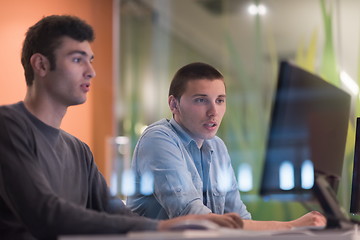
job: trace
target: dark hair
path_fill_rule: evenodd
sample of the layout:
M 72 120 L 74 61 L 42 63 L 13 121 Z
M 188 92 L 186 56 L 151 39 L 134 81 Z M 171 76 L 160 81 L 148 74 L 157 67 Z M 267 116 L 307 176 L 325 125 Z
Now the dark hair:
M 205 79 L 210 80 L 214 80 L 219 79 L 224 81 L 223 75 L 215 68 L 208 64 L 199 62 L 195 62 L 184 66 L 178 70 L 174 76 L 170 85 L 169 92 L 169 96 L 172 95 L 177 99 L 180 100 L 181 96 L 186 90 L 186 86 L 189 81 L 201 80 Z
M 34 78 L 34 73 L 30 61 L 31 56 L 36 53 L 40 53 L 47 57 L 50 63 L 50 69 L 52 70 L 56 69 L 54 52 L 61 44 L 61 38 L 66 36 L 81 42 L 85 40 L 91 42 L 94 40 L 94 32 L 91 26 L 77 17 L 68 15 L 52 15 L 43 18 L 34 25 L 28 29 L 23 45 L 22 51 L 21 60 L 25 73 L 26 82 L 27 86 L 31 86 Z

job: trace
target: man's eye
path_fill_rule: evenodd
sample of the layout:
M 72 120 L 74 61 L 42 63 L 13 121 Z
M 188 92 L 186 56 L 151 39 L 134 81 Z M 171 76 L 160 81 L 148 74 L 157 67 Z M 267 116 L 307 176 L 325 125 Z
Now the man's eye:
M 217 102 L 220 103 L 224 103 L 225 101 L 225 99 L 218 99 Z
M 195 99 L 195 102 L 200 103 L 202 103 L 206 101 L 206 100 L 202 98 L 199 98 Z
M 81 58 L 75 58 L 74 57 L 73 62 L 78 63 L 81 61 Z

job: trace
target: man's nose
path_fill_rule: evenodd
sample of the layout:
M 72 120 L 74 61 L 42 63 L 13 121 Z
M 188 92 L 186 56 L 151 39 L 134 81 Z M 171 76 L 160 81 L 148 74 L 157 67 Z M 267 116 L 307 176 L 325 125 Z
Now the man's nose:
M 218 112 L 217 107 L 218 106 L 214 103 L 210 103 L 209 108 L 207 112 L 208 116 L 216 116 Z
M 96 75 L 95 69 L 94 68 L 92 64 L 90 63 L 88 63 L 88 68 L 85 74 L 85 77 L 88 79 L 94 78 Z

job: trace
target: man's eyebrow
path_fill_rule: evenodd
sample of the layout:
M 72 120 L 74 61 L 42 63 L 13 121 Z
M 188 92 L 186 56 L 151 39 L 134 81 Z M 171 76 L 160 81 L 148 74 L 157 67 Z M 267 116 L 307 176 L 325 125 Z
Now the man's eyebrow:
M 84 56 L 88 56 L 90 55 L 86 52 L 81 50 L 72 50 L 74 51 L 70 51 L 68 54 L 68 55 L 79 54 L 83 55 Z M 91 55 L 90 58 L 91 60 L 94 59 L 94 55 Z
M 208 95 L 206 94 L 195 94 L 191 97 L 200 97 L 198 96 L 204 97 Z
M 192 97 L 205 97 L 209 95 L 206 94 L 196 94 L 192 95 Z M 221 94 L 217 96 L 220 97 L 226 98 L 226 95 L 225 94 Z

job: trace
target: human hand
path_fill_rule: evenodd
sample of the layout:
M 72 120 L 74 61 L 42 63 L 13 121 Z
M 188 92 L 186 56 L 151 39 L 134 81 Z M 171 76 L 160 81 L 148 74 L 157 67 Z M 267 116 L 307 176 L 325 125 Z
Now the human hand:
M 292 221 L 290 221 L 290 223 L 292 226 L 293 227 L 312 226 L 325 226 L 326 224 L 326 219 L 320 212 L 314 211 L 312 211 L 304 215 L 299 218 Z

